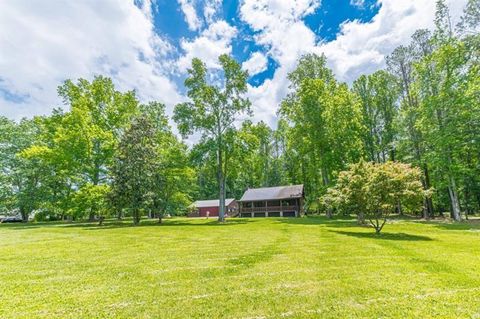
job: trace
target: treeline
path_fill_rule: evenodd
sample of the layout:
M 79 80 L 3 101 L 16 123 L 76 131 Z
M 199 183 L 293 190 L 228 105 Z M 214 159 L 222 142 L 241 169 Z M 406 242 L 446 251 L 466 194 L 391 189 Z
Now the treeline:
M 339 173 L 360 160 L 376 162 L 399 161 L 412 164 L 422 170 L 422 185 L 433 194 L 425 199 L 424 209 L 413 213 L 422 214 L 426 218 L 449 213 L 458 221 L 462 214 L 474 214 L 480 210 L 480 0 L 469 0 L 459 23 L 454 26 L 444 1 L 438 1 L 435 22 L 436 30 L 418 30 L 412 36 L 410 44 L 396 48 L 386 59 L 386 68 L 369 75 L 362 75 L 350 86 L 337 80 L 327 65 L 326 57 L 310 54 L 301 58 L 296 69 L 289 74 L 291 92 L 280 105 L 277 129 L 272 130 L 262 122 L 255 124 L 246 121 L 235 133 L 237 137 L 231 147 L 231 166 L 227 181 L 227 193 L 238 198 L 245 188 L 285 184 L 305 184 L 307 211 L 328 212 L 319 199 L 330 188 L 334 186 Z M 192 151 L 198 155 L 195 165 L 200 177 L 200 193 L 205 197 L 215 193 L 214 170 L 215 155 L 204 158 L 204 145 L 196 145 Z
M 187 147 L 173 134 L 166 117 L 164 104 L 156 102 L 141 106 L 133 92 L 122 93 L 116 90 L 110 79 L 98 76 L 91 83 L 82 79 L 75 83 L 67 81 L 57 90 L 70 111 L 56 109 L 51 116 L 39 116 L 16 123 L 5 118 L 0 119 L 1 174 L 0 178 L 0 209 L 7 212 L 18 211 L 25 220 L 35 211 L 37 219 L 62 219 L 68 217 L 75 219 L 92 218 L 127 213 L 136 217 L 140 208 L 145 212 L 182 211 L 189 205 L 191 196 L 195 190 L 194 184 L 195 172 L 190 166 Z
M 263 122 L 241 121 L 247 115 L 252 115 L 250 101 L 245 97 L 248 75 L 235 60 L 225 55 L 218 58 L 223 72 L 212 76 L 202 61 L 194 59 L 185 84 L 189 101 L 175 106 L 173 119 L 183 137 L 197 133 L 199 142 L 189 149 L 172 131 L 162 102 L 141 105 L 133 92 L 118 92 L 110 79 L 99 76 L 91 82 L 82 79 L 77 82 L 67 81 L 57 90 L 68 111 L 57 109 L 49 116 L 41 116 L 16 122 L 0 117 L 0 210 L 9 212 L 18 210 L 25 219 L 35 211 L 37 218 L 87 218 L 130 215 L 137 222 L 144 213 L 161 218 L 166 214 L 187 213 L 193 199 L 241 197 L 246 188 L 300 183 L 305 185 L 307 211 L 334 213 L 322 205 L 321 197 L 335 185 L 340 172 L 363 160 L 379 163 L 397 161 L 411 164 L 420 169 L 422 186 L 431 196 L 425 197 L 423 209 L 414 212 L 428 218 L 447 212 L 457 220 L 480 211 L 480 0 L 469 0 L 459 24 L 454 25 L 444 1 L 438 1 L 434 31 L 420 30 L 414 33 L 410 44 L 396 48 L 386 59 L 386 68 L 369 75 L 362 75 L 350 86 L 337 80 L 323 56 L 308 54 L 301 58 L 296 69 L 289 74 L 290 92 L 279 107 L 277 129 L 272 129 Z

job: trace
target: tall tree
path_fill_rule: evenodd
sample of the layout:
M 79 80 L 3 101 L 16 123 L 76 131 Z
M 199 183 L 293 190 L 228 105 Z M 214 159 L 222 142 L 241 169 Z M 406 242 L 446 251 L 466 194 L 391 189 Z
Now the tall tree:
M 138 102 L 133 91 L 124 93 L 116 90 L 111 79 L 97 75 L 92 82 L 80 78 L 77 83 L 67 80 L 58 90 L 59 95 L 70 109 L 65 115 L 61 123 L 57 123 L 57 131 L 56 138 L 61 148 L 56 153 L 66 152 L 76 157 L 78 164 L 78 181 L 80 187 L 91 184 L 95 186 L 107 183 L 116 147 L 118 144 L 121 133 L 130 122 L 132 118 L 138 111 Z M 90 220 L 95 214 L 95 207 L 91 207 Z
M 405 161 L 412 163 L 422 168 L 423 173 L 422 182 L 425 190 L 431 188 L 429 165 L 425 156 L 425 147 L 424 138 L 418 126 L 419 116 L 419 97 L 415 85 L 414 64 L 427 55 L 431 53 L 432 49 L 430 42 L 430 34 L 428 30 L 417 30 L 412 37 L 413 41 L 411 45 L 397 47 L 386 59 L 387 69 L 393 76 L 397 77 L 401 90 L 400 110 L 398 120 L 398 137 L 397 142 L 399 150 L 399 159 Z M 431 197 L 425 197 L 424 202 L 424 218 L 432 217 L 434 213 L 433 203 Z
M 434 51 L 422 58 L 415 68 L 418 81 L 418 88 L 421 101 L 420 117 L 422 133 L 429 148 L 427 155 L 429 160 L 436 169 L 436 176 L 441 181 L 441 185 L 447 188 L 450 200 L 452 216 L 456 221 L 461 219 L 459 192 L 459 184 L 460 172 L 463 166 L 459 156 L 461 152 L 459 148 L 465 135 L 460 131 L 463 126 L 459 115 L 464 114 L 463 109 L 469 107 L 465 102 L 465 97 L 463 89 L 466 78 L 464 74 L 465 56 L 464 46 L 454 37 L 450 15 L 444 1 L 437 1 L 437 9 L 435 21 L 436 27 L 432 41 Z
M 155 151 L 155 169 L 152 178 L 152 186 L 148 194 L 150 206 L 151 215 L 158 217 L 159 223 L 161 223 L 163 217 L 167 214 L 173 215 L 179 212 L 185 212 L 191 203 L 191 196 L 195 190 L 194 184 L 195 172 L 190 166 L 187 147 L 174 135 L 168 122 L 168 118 L 165 113 L 165 105 L 158 102 L 151 102 L 146 105 L 140 105 L 141 112 L 153 125 L 157 147 Z
M 354 92 L 359 96 L 362 106 L 363 124 L 367 129 L 364 134 L 363 138 L 367 155 L 371 161 L 382 162 L 389 160 L 395 160 L 395 148 L 394 141 L 396 137 L 396 129 L 394 123 L 397 116 L 397 102 L 399 95 L 398 83 L 395 77 L 385 71 L 381 70 L 367 76 L 363 75 L 353 83 Z
M 349 162 L 357 160 L 362 156 L 363 151 L 361 138 L 363 131 L 361 112 L 358 100 L 345 83 L 338 83 L 335 79 L 331 70 L 326 67 L 326 57 L 310 54 L 301 58 L 296 69 L 289 76 L 292 91 L 282 103 L 279 111 L 282 119 L 289 123 L 290 129 L 288 135 L 291 140 L 288 145 L 292 148 L 286 151 L 296 153 L 300 162 L 298 175 L 302 177 L 302 181 L 306 186 L 307 200 L 310 204 L 317 200 L 330 184 L 335 177 L 335 172 L 344 168 Z
M 220 206 L 219 213 L 219 221 L 224 221 L 225 209 L 225 176 L 226 166 L 225 157 L 226 143 L 225 139 L 228 132 L 235 129 L 234 124 L 240 114 L 250 111 L 250 101 L 243 96 L 247 90 L 247 83 L 248 73 L 242 70 L 240 65 L 233 59 L 227 55 L 221 55 L 218 59 L 223 71 L 222 85 L 211 84 L 207 79 L 207 66 L 200 59 L 194 58 L 192 62 L 192 66 L 188 71 L 189 77 L 184 81 L 190 101 L 176 105 L 173 117 L 177 124 L 180 132 L 184 137 L 191 135 L 195 132 L 199 132 L 203 141 L 210 139 L 214 141 L 213 145 L 217 158 L 217 176 L 219 191 Z
M 6 212 L 19 211 L 23 220 L 27 221 L 32 212 L 36 209 L 40 208 L 43 197 L 41 185 L 42 175 L 45 174 L 39 162 L 22 156 L 23 151 L 35 143 L 38 135 L 39 128 L 37 120 L 29 120 L 23 119 L 18 123 L 0 116 L 0 211 Z
M 154 126 L 150 120 L 145 116 L 140 116 L 135 118 L 130 126 L 122 137 L 118 149 L 113 168 L 112 196 L 117 208 L 126 209 L 131 212 L 135 226 L 139 224 L 142 213 L 150 208 L 149 201 L 150 201 L 149 194 L 154 184 L 154 176 L 156 172 L 156 154 L 157 146 Z

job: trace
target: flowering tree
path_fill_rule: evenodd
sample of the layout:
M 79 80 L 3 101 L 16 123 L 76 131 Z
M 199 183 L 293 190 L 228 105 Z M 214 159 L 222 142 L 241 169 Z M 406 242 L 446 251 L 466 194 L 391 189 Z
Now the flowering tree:
M 365 162 L 363 161 L 356 164 L 350 165 L 348 171 L 342 171 L 339 175 L 336 185 L 328 190 L 326 195 L 322 197 L 322 201 L 327 207 L 350 212 L 354 212 L 358 215 L 360 220 L 367 220 L 375 230 L 378 235 L 383 228 L 389 215 L 402 208 L 410 211 L 421 210 L 424 197 L 429 195 L 429 191 L 424 191 L 421 181 L 421 173 L 419 169 L 407 164 L 397 162 L 375 163 Z

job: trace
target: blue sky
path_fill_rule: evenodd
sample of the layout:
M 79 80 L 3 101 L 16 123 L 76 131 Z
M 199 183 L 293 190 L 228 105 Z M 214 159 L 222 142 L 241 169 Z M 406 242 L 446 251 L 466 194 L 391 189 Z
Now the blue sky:
M 360 75 L 371 73 L 385 66 L 384 58 L 398 45 L 407 44 L 416 29 L 433 27 L 435 0 L 175 0 L 0 0 L 0 115 L 15 119 L 37 115 L 49 114 L 54 107 L 63 106 L 55 89 L 67 79 L 92 78 L 99 74 L 110 76 L 119 90 L 135 90 L 141 102 L 156 100 L 164 102 L 170 115 L 175 104 L 186 100 L 183 82 L 192 57 L 200 57 L 214 74 L 218 69 L 217 57 L 221 54 L 231 54 L 250 74 L 247 96 L 251 100 L 254 112 L 253 121 L 263 120 L 275 127 L 277 107 L 289 90 L 287 75 L 294 69 L 299 58 L 306 53 L 325 54 L 329 65 L 339 80 L 351 83 Z M 458 18 L 466 0 L 448 0 L 454 19 Z
M 379 11 L 381 4 L 374 0 L 354 1 L 323 0 L 319 6 L 310 14 L 306 15 L 303 20 L 306 26 L 314 32 L 317 41 L 331 41 L 335 39 L 343 23 L 356 20 L 367 24 Z M 268 47 L 258 45 L 255 41 L 254 37 L 256 33 L 250 26 L 239 17 L 241 2 L 237 0 L 223 0 L 221 4 L 221 9 L 217 11 L 216 18 L 227 21 L 229 25 L 235 27 L 239 32 L 232 42 L 232 56 L 238 61 L 243 62 L 247 60 L 253 52 L 260 52 L 267 55 L 267 69 L 250 77 L 249 83 L 254 86 L 261 85 L 265 79 L 271 79 L 279 64 L 273 57 L 268 56 Z M 158 0 L 153 5 L 154 25 L 156 32 L 162 35 L 178 48 L 181 40 L 192 39 L 199 37 L 202 27 L 196 30 L 190 29 L 181 6 L 178 2 L 169 0 Z M 201 12 L 202 8 L 206 5 L 205 1 L 191 1 L 192 5 L 196 12 Z M 205 28 L 208 24 L 205 18 L 199 15 L 200 22 Z

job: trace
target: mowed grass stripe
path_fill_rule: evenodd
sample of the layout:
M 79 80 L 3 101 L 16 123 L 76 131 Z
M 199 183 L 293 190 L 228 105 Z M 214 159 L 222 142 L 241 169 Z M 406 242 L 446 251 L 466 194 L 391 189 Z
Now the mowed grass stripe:
M 471 317 L 480 312 L 480 280 L 476 274 L 480 263 L 479 224 L 420 223 L 396 221 L 387 225 L 382 236 L 376 238 L 371 229 L 356 226 L 354 219 L 329 220 L 311 217 L 296 219 L 231 219 L 223 226 L 210 219 L 172 219 L 159 226 L 149 220 L 139 227 L 132 227 L 126 222 L 108 221 L 104 228 L 90 224 L 56 224 L 0 225 L 0 235 L 4 243 L 0 248 L 0 297 L 10 302 L 0 304 L 0 318 L 266 318 L 411 317 Z

